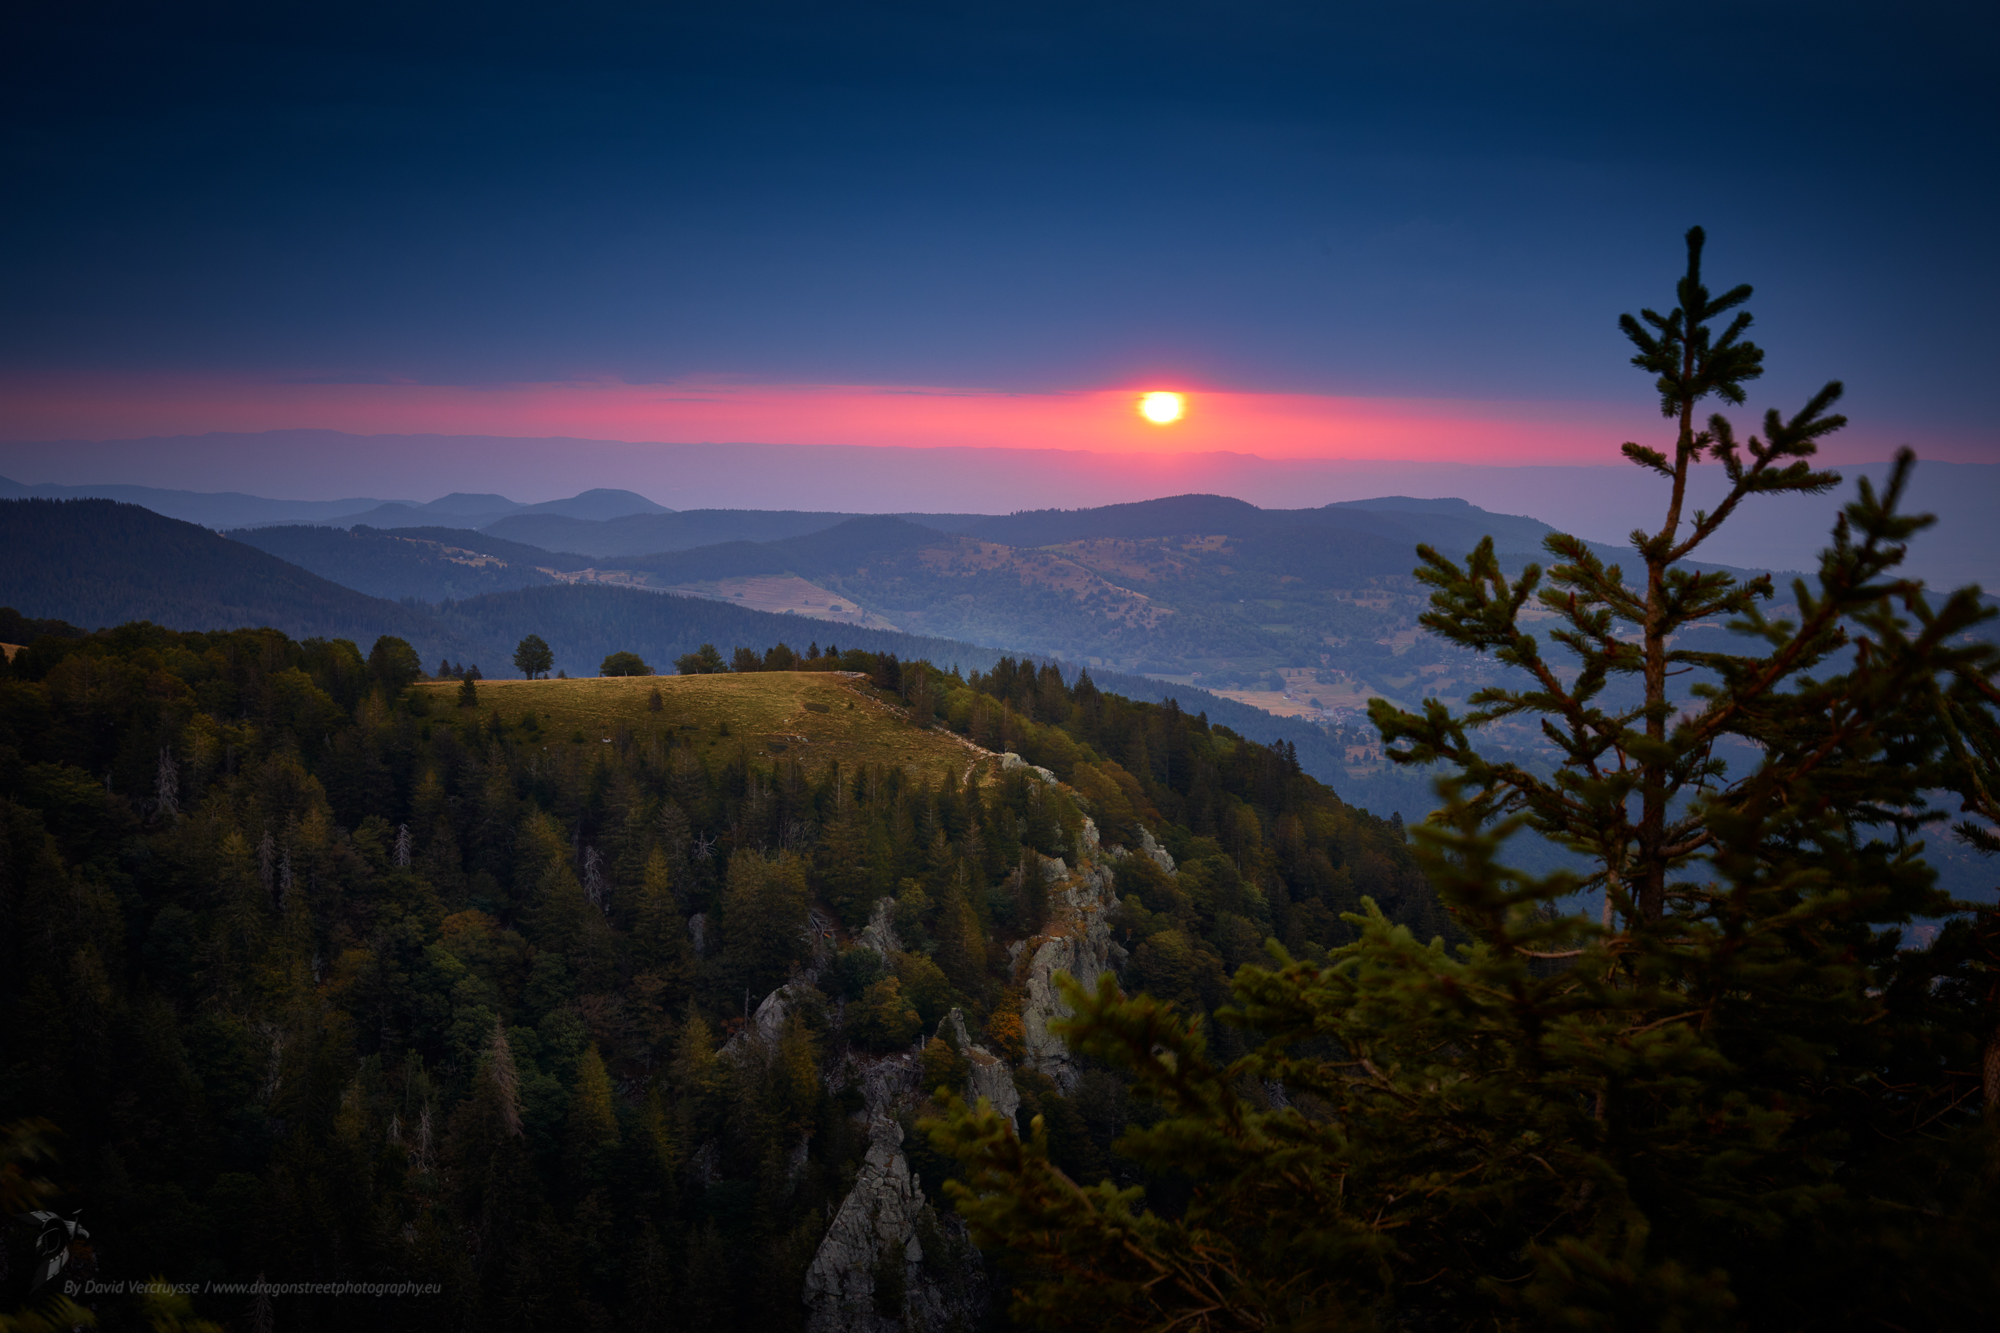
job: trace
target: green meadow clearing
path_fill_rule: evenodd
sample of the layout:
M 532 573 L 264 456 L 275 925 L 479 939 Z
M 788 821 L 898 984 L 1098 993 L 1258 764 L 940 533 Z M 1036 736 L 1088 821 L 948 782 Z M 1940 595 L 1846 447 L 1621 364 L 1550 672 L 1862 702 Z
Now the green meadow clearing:
M 476 717 L 480 726 L 490 726 L 496 713 L 504 728 L 539 732 L 546 744 L 597 745 L 616 740 L 621 727 L 637 738 L 679 739 L 703 752 L 747 746 L 754 757 L 796 759 L 813 771 L 837 760 L 845 771 L 872 764 L 924 772 L 937 778 L 949 767 L 963 778 L 970 763 L 993 767 L 993 760 L 949 733 L 912 727 L 901 710 L 880 701 L 861 679 L 830 672 L 758 672 L 689 676 L 610 677 L 557 680 L 480 680 L 475 709 L 458 706 L 460 686 L 456 681 L 423 682 L 411 688 L 425 695 L 432 718 Z

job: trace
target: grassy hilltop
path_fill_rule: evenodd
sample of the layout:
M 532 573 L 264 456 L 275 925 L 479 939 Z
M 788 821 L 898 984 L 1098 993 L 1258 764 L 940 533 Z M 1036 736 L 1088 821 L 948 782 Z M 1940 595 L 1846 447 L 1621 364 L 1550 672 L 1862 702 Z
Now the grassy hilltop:
M 971 765 L 993 766 L 989 753 L 946 731 L 913 727 L 903 709 L 884 701 L 863 677 L 849 673 L 773 671 L 743 674 L 478 681 L 476 708 L 458 709 L 459 684 L 451 681 L 426 682 L 412 687 L 427 698 L 433 715 L 473 714 L 482 728 L 498 727 L 530 739 L 538 732 L 546 744 L 602 744 L 616 740 L 621 727 L 637 739 L 673 736 L 692 745 L 704 757 L 746 746 L 754 757 L 786 756 L 815 774 L 836 760 L 846 772 L 868 764 L 896 768 L 934 782 L 949 768 L 964 781 Z

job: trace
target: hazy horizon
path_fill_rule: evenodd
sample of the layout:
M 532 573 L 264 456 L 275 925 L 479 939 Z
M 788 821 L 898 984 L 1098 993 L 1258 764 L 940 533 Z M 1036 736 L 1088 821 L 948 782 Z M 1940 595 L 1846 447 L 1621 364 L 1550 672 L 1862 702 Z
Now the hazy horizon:
M 1237 452 L 1151 456 L 1085 451 L 835 446 L 637 444 L 623 441 L 472 436 L 352 436 L 323 430 L 111 442 L 102 444 L 0 442 L 0 477 L 24 485 L 124 485 L 302 501 L 401 501 L 421 504 L 451 493 L 497 494 L 521 504 L 545 503 L 597 488 L 629 490 L 666 507 L 896 513 L 1007 513 L 1029 509 L 1098 507 L 1193 493 L 1224 494 L 1265 508 L 1295 509 L 1390 496 L 1463 499 L 1491 512 L 1524 515 L 1596 540 L 1620 544 L 1633 527 L 1657 525 L 1665 496 L 1659 479 L 1619 458 L 1596 464 L 1537 465 L 1381 460 L 1267 459 Z M 1940 515 L 1939 529 L 1915 543 L 1915 565 L 1939 581 L 2000 583 L 2000 548 L 1988 516 L 2000 510 L 2000 465 L 1920 461 L 1909 505 Z M 1808 568 L 1859 475 L 1881 479 L 1888 463 L 1874 460 L 1837 466 L 1847 481 L 1833 496 L 1759 498 L 1703 552 L 1719 563 L 1783 569 Z M 1722 479 L 1717 465 L 1699 465 L 1692 475 L 1691 503 L 1713 503 Z

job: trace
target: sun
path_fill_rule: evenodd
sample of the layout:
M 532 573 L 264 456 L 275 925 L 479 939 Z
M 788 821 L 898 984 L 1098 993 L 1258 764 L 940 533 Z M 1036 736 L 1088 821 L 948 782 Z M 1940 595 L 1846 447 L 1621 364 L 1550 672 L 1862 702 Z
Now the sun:
M 1178 421 L 1184 414 L 1184 402 L 1181 394 L 1167 392 L 1152 392 L 1142 395 L 1139 406 L 1140 413 L 1153 423 L 1163 425 Z

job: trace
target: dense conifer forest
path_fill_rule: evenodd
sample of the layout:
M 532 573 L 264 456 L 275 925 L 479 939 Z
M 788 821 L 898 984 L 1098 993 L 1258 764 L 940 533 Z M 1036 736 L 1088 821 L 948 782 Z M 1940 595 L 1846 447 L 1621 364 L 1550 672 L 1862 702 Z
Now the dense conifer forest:
M 889 730 L 935 736 L 967 755 L 966 771 L 811 763 L 657 695 L 607 737 L 566 732 L 492 681 L 431 685 L 402 641 L 292 640 L 273 630 L 183 634 L 140 623 L 92 634 L 11 618 L 36 636 L 0 676 L 0 1120 L 51 1209 L 81 1209 L 91 1238 L 72 1273 L 116 1280 L 435 1282 L 434 1298 L 280 1298 L 279 1328 L 383 1327 L 777 1329 L 805 1326 L 807 1272 L 871 1149 L 858 1073 L 880 1060 L 943 1087 L 991 1051 L 1015 1065 L 1022 1127 L 1039 1114 L 1077 1178 L 1139 1179 L 1113 1143 L 1135 1113 L 1123 1079 L 1081 1058 L 1057 1081 L 1023 1057 L 1027 947 L 1061 928 L 1055 858 L 1099 864 L 1117 892 L 1103 924 L 1126 981 L 1201 1014 L 1225 999 L 1227 975 L 1275 938 L 1309 959 L 1345 942 L 1364 893 L 1425 939 L 1448 928 L 1395 823 L 1344 805 L 1276 747 L 1012 658 L 964 677 L 886 655 L 812 647 L 737 654 L 740 670 L 828 672 Z M 875 1309 L 890 1316 L 926 1281 L 975 1322 L 1005 1318 L 990 1272 L 941 1202 L 918 1221 L 927 1258 L 874 1273 Z M 233 1327 L 269 1326 L 250 1297 L 199 1295 L 197 1312 Z M 911 1131 L 902 1144 L 926 1198 L 936 1203 L 948 1163 Z M 85 1301 L 105 1328 L 138 1326 L 136 1301 L 110 1295 Z M 8 1236 L 10 1296 L 19 1295 L 30 1231 Z M 1003 771 L 943 733 L 1025 759 Z M 585 681 L 504 686 L 555 692 Z

